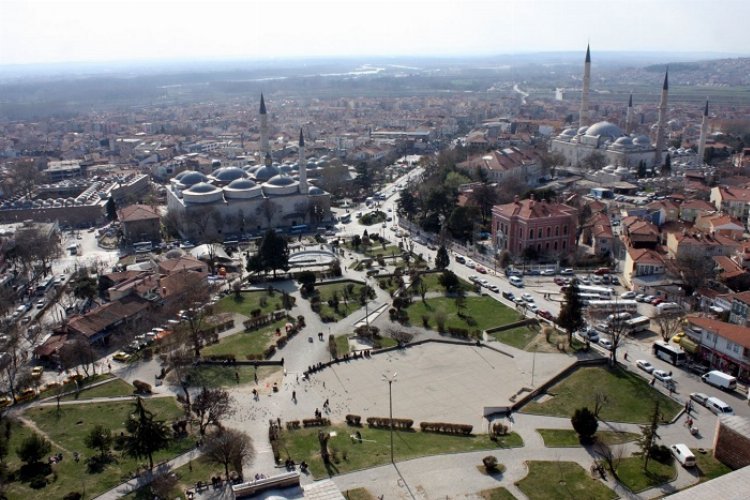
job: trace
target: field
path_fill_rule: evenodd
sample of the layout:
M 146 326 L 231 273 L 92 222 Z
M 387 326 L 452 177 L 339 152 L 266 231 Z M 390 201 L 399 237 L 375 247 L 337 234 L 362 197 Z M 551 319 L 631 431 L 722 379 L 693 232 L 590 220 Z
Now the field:
M 588 500 L 606 500 L 618 497 L 615 493 L 597 480 L 591 478 L 587 472 L 579 465 L 572 462 L 531 461 L 527 463 L 529 471 L 527 476 L 515 485 L 531 500 L 544 500 L 556 498 L 584 498 Z
M 489 297 L 467 297 L 463 299 L 465 304 L 461 311 L 463 317 L 459 316 L 459 309 L 455 298 L 444 297 L 428 298 L 424 304 L 421 299 L 417 299 L 406 309 L 409 318 L 409 322 L 413 325 L 423 325 L 422 317 L 427 315 L 431 329 L 438 327 L 436 314 L 441 314 L 445 316 L 445 328 L 464 328 L 470 331 L 477 330 L 481 331 L 493 327 L 517 321 L 518 317 L 516 312 Z
M 245 360 L 247 355 L 261 355 L 272 342 L 277 328 L 284 334 L 284 328 L 288 320 L 282 319 L 256 330 L 249 332 L 241 332 L 222 338 L 219 343 L 207 346 L 201 350 L 203 355 L 226 355 L 233 354 L 237 360 Z
M 282 294 L 276 291 L 272 296 L 266 291 L 241 292 L 238 298 L 237 294 L 232 293 L 221 299 L 214 307 L 217 312 L 228 312 L 241 314 L 250 317 L 253 310 L 260 309 L 262 314 L 284 309 L 282 302 Z

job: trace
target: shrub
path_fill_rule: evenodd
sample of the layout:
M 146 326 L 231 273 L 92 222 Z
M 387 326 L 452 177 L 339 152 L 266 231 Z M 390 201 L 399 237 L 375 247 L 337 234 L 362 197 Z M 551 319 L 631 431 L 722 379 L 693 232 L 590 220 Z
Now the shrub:
M 366 419 L 368 426 L 375 428 L 390 428 L 390 419 L 382 417 L 369 417 Z M 412 419 L 403 419 L 393 418 L 393 425 L 394 429 L 407 430 L 411 429 L 414 423 Z
M 430 322 L 430 318 L 429 315 L 422 315 L 421 317 L 423 325 L 425 328 L 429 328 L 430 327 L 429 320 Z
M 150 394 L 152 392 L 152 388 L 151 385 L 145 382 L 138 380 L 134 380 L 133 383 L 132 383 L 135 389 L 135 392 L 146 394 Z
M 432 432 L 450 434 L 470 435 L 474 426 L 465 424 L 459 424 L 439 422 L 420 422 L 420 427 L 423 432 Z
M 272 357 L 276 352 L 276 346 L 272 345 L 267 347 L 264 351 L 264 355 L 265 359 L 268 359 Z
M 298 315 L 297 318 L 297 322 L 299 327 L 301 328 L 305 326 L 305 317 L 302 315 Z
M 595 415 L 586 407 L 574 410 L 575 412 L 571 419 L 572 426 L 578 435 L 582 444 L 587 444 L 591 443 L 594 435 L 598 428 L 598 422 Z
M 392 321 L 396 320 L 397 316 L 397 310 L 393 307 L 392 306 L 389 310 L 389 319 Z
M 330 426 L 330 420 L 326 418 L 315 418 L 311 419 L 303 419 L 302 422 L 303 427 L 308 428 L 306 427 L 311 427 Z
M 287 430 L 292 430 L 299 429 L 300 427 L 300 421 L 298 420 L 294 420 L 292 421 L 288 421 L 286 422 L 286 426 Z
M 489 456 L 485 456 L 482 460 L 484 466 L 487 472 L 495 472 L 497 469 L 498 462 L 496 457 L 495 457 L 491 455 Z
M 493 424 L 492 429 L 492 435 L 495 437 L 507 435 L 509 432 L 509 426 L 501 422 L 497 422 Z
M 277 349 L 280 349 L 284 347 L 288 341 L 288 339 L 286 336 L 282 336 L 277 339 L 276 344 Z
M 262 309 L 258 308 L 250 311 L 251 317 L 256 318 L 260 316 L 262 311 L 260 310 Z
M 345 417 L 345 418 L 347 425 L 354 426 L 361 426 L 361 416 L 358 415 L 348 414 Z
M 650 450 L 650 457 L 655 460 L 659 462 L 667 464 L 671 462 L 672 458 L 672 455 L 669 448 L 664 445 L 653 445 Z

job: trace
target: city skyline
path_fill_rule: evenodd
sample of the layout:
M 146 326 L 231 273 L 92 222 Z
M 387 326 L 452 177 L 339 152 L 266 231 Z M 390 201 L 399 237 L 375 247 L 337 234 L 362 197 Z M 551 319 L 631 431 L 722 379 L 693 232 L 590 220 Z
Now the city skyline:
M 732 12 L 733 18 L 741 19 L 750 14 L 750 3 L 734 0 L 710 3 L 697 1 L 627 2 L 580 0 L 565 3 L 540 0 L 485 2 L 429 2 L 425 0 L 373 2 L 369 0 L 312 2 L 278 1 L 235 1 L 179 3 L 174 0 L 77 2 L 63 1 L 11 1 L 0 2 L 0 15 L 5 20 L 0 39 L 0 60 L 4 65 L 134 61 L 230 59 L 272 59 L 334 57 L 465 56 L 582 50 L 589 41 L 595 51 L 640 51 L 746 53 L 748 37 L 742 29 L 728 29 L 724 12 Z

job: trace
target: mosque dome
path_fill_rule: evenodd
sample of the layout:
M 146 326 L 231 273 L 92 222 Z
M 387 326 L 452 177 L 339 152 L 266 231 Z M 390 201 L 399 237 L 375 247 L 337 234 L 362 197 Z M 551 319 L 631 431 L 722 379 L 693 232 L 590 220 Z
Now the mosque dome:
M 218 181 L 224 183 L 229 183 L 235 180 L 240 179 L 246 176 L 245 171 L 238 167 L 225 167 L 215 170 L 211 176 Z
M 253 181 L 249 179 L 243 178 L 232 181 L 229 185 L 224 187 L 224 196 L 228 199 L 247 199 L 256 197 L 261 195 L 261 188 Z
M 239 190 L 250 189 L 257 186 L 256 182 L 250 179 L 244 178 L 240 178 L 233 181 L 227 185 L 227 188 Z
M 560 134 L 563 136 L 572 137 L 576 135 L 576 129 L 572 128 L 567 128 Z
M 606 121 L 602 121 L 592 125 L 586 130 L 585 135 L 593 137 L 608 137 L 613 140 L 620 137 L 624 135 L 620 128 L 615 125 L 611 123 Z
M 277 175 L 270 179 L 266 184 L 277 186 L 287 186 L 292 184 L 296 182 L 292 178 L 285 175 Z
M 318 196 L 326 194 L 322 189 L 316 186 L 310 186 L 308 192 L 309 195 L 314 196 Z
M 279 168 L 280 173 L 285 174 L 289 174 L 293 172 L 293 168 L 292 166 L 288 164 L 285 164 L 280 167 Z
M 630 146 L 634 143 L 633 142 L 631 138 L 626 136 L 624 136 L 615 140 L 614 144 L 624 146 Z
M 577 130 L 577 134 L 580 135 L 581 135 L 585 134 L 588 128 L 587 126 L 582 126 Z
M 184 251 L 182 249 L 178 248 L 174 248 L 165 253 L 165 258 L 168 259 L 174 259 L 182 257 L 184 255 Z
M 650 147 L 651 143 L 650 139 L 646 136 L 643 135 L 636 137 L 633 141 L 634 144 L 640 146 Z
M 219 188 L 205 182 L 201 182 L 194 185 L 182 193 L 185 203 L 211 203 L 217 201 L 221 198 L 222 190 Z
M 201 194 L 210 193 L 215 191 L 219 189 L 217 187 L 205 182 L 201 182 L 194 185 L 184 192 L 186 193 L 197 194 Z
M 299 183 L 292 178 L 286 175 L 276 175 L 267 182 L 263 184 L 263 189 L 266 194 L 271 195 L 287 195 L 296 193 L 298 191 Z
M 255 177 L 256 181 L 260 182 L 264 182 L 279 174 L 278 168 L 272 165 L 265 165 L 255 171 Z
M 186 173 L 186 174 L 179 178 L 179 183 L 185 187 L 189 187 L 199 183 L 204 183 L 208 180 L 206 176 L 200 172 L 195 171 L 191 171 Z

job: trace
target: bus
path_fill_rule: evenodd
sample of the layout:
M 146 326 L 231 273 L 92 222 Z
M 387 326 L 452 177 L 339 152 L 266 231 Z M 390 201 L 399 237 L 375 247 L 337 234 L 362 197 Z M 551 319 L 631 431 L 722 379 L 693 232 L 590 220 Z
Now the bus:
M 142 242 L 134 243 L 133 246 L 135 253 L 146 253 L 151 252 L 152 248 L 152 243 L 149 241 L 146 241 Z
M 650 318 L 643 316 L 639 316 L 625 321 L 625 325 L 626 329 L 626 334 L 632 334 L 647 330 L 649 329 L 650 325 Z
M 42 280 L 37 286 L 35 290 L 36 294 L 44 294 L 53 286 L 54 282 L 54 276 L 51 276 Z
M 686 363 L 686 353 L 680 349 L 672 346 L 666 342 L 658 341 L 653 344 L 653 354 L 657 357 L 674 365 L 679 366 Z
M 605 287 L 582 285 L 578 284 L 578 289 L 580 294 L 594 294 L 598 295 L 602 299 L 609 299 L 613 297 L 614 291 L 613 289 Z
M 351 222 L 351 213 L 347 213 L 347 214 L 341 216 L 340 218 L 340 222 L 344 224 Z
M 634 300 L 590 300 L 586 306 L 589 312 L 597 314 L 612 313 L 619 313 L 626 312 L 632 314 L 637 313 L 637 302 Z
M 308 225 L 304 224 L 300 224 L 302 225 L 296 225 L 291 227 L 289 231 L 289 234 L 301 234 L 306 232 L 309 230 Z

